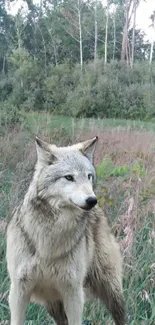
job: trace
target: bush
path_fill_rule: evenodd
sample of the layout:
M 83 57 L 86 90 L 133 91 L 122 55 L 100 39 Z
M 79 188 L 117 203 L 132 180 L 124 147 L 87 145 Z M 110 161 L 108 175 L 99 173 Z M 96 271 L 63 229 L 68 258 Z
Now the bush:
M 39 63 L 33 59 L 25 52 L 22 53 L 23 57 L 22 66 L 19 70 L 17 53 L 15 52 L 12 58 L 14 65 L 14 70 L 4 82 L 0 81 L 0 89 L 2 89 L 1 100 L 5 100 L 21 109 L 28 110 L 32 109 L 37 110 L 45 109 L 55 114 L 62 114 L 75 117 L 84 117 L 117 118 L 148 120 L 154 118 L 155 96 L 155 65 L 153 62 L 151 70 L 149 63 L 143 62 L 144 63 L 137 62 L 132 69 L 124 63 L 113 61 L 105 65 L 102 60 L 98 60 L 96 68 L 92 62 L 85 64 L 82 73 L 79 65 L 72 66 L 67 63 L 54 66 L 49 64 L 46 75 L 40 72 Z M 23 86 L 21 88 L 21 81 Z
M 23 120 L 23 118 L 20 113 L 16 106 L 12 105 L 7 102 L 0 102 L 0 120 L 1 132 L 2 134 L 0 134 L 1 135 L 3 134 L 3 131 L 6 132 L 6 128 L 11 128 L 13 127 L 17 124 L 22 122 Z
M 113 62 L 109 63 L 104 67 L 104 62 L 100 61 L 98 62 L 99 68 L 94 69 L 92 63 L 86 64 L 82 75 L 79 68 L 78 74 L 77 71 L 77 67 L 70 69 L 70 84 L 64 82 L 64 76 L 61 80 L 61 88 L 58 87 L 60 94 L 58 97 L 60 101 L 58 106 L 60 111 L 66 114 L 76 117 L 90 117 L 111 118 L 142 119 L 151 119 L 154 113 L 155 99 L 155 89 L 154 85 L 150 79 L 148 67 L 147 69 L 141 68 L 141 64 L 137 64 L 133 70 L 132 70 L 124 64 Z M 144 70 L 148 74 L 143 77 Z M 56 112 L 58 112 L 56 105 L 55 107 Z

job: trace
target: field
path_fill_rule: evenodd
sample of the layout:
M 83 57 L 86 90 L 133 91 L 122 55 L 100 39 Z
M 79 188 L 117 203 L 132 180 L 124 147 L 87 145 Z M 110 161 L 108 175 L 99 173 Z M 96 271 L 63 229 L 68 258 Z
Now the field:
M 127 325 L 155 325 L 155 199 L 155 124 L 151 122 L 116 120 L 97 120 L 89 119 L 77 120 L 61 116 L 52 116 L 46 113 L 26 113 L 22 112 L 19 116 L 17 112 L 10 118 L 4 115 L 0 116 L 1 123 L 0 138 L 0 196 L 1 200 L 0 215 L 0 324 L 8 324 L 9 316 L 8 299 L 9 279 L 7 274 L 5 258 L 5 226 L 10 217 L 12 209 L 22 198 L 28 186 L 33 172 L 36 155 L 34 139 L 35 134 L 58 144 L 68 144 L 80 139 L 85 139 L 95 135 L 100 136 L 95 160 L 98 181 L 96 190 L 100 205 L 104 210 L 112 227 L 113 232 L 119 240 L 124 258 L 124 290 L 127 312 Z M 95 325 L 112 325 L 113 323 L 108 312 L 98 304 L 93 306 L 86 306 L 84 313 L 84 323 Z M 53 324 L 43 308 L 30 305 L 27 314 L 27 323 L 34 325 Z

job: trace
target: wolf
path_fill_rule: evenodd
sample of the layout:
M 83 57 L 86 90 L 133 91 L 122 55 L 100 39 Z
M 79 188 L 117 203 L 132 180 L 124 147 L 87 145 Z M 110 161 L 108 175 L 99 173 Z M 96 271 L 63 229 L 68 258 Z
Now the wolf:
M 53 318 L 57 325 L 82 325 L 82 316 L 85 299 L 99 299 L 104 304 L 111 314 L 116 325 L 125 325 L 125 308 L 122 284 L 122 260 L 119 245 L 111 232 L 106 218 L 98 205 L 94 189 L 96 178 L 95 168 L 93 163 L 97 137 L 66 147 L 58 147 L 36 137 L 37 160 L 32 181 L 22 203 L 17 208 L 7 228 L 7 248 L 6 255 L 8 272 L 11 282 L 9 297 L 9 304 L 11 315 L 11 325 L 24 325 L 26 309 L 31 300 L 44 306 Z

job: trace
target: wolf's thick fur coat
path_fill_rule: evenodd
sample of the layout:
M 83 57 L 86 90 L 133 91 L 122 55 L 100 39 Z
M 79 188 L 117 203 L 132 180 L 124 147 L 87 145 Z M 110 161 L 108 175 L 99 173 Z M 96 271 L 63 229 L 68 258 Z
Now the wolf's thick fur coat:
M 95 195 L 93 189 L 96 175 L 92 162 L 97 137 L 68 147 L 58 147 L 47 143 L 36 137 L 36 144 L 38 157 L 36 167 L 32 181 L 22 203 L 16 210 L 7 228 L 7 264 L 11 282 L 9 298 L 9 303 L 11 314 L 11 325 L 24 325 L 25 313 L 29 302 L 33 301 L 45 306 L 58 325 L 81 325 L 83 308 L 85 296 L 99 298 L 111 313 L 116 325 L 125 325 L 125 313 L 122 286 L 122 261 L 119 246 L 111 232 L 103 211 L 95 203 Z M 90 201 L 94 206 L 90 205 Z

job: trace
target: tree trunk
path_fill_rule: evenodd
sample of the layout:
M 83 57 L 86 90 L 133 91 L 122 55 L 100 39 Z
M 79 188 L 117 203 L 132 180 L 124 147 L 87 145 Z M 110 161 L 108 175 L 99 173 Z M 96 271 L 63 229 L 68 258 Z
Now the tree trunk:
M 5 69 L 6 57 L 4 55 L 3 60 L 2 74 L 3 73 L 5 73 Z
M 137 0 L 134 0 L 133 16 L 133 24 L 132 37 L 132 41 L 131 56 L 131 68 L 133 68 L 134 61 L 134 57 L 135 43 L 135 34 L 136 18 L 136 14 L 137 4 Z
M 128 31 L 128 13 L 127 0 L 126 0 L 125 5 L 125 20 L 123 30 L 122 46 L 121 55 L 121 61 L 124 61 L 128 55 L 127 49 L 127 45 Z
M 107 9 L 106 20 L 106 24 L 105 39 L 105 65 L 107 62 L 107 56 L 108 52 L 107 54 L 108 39 L 108 29 L 109 15 L 109 0 L 107 0 Z
M 154 45 L 154 41 L 153 39 L 151 43 L 150 56 L 150 65 L 152 63 L 153 53 Z
M 115 55 L 116 45 L 116 12 L 114 12 L 113 23 L 113 61 L 115 59 Z
M 18 47 L 19 59 L 19 63 L 20 77 L 20 86 L 22 90 L 23 87 L 23 80 L 21 70 L 21 36 L 19 28 L 19 26 L 17 26 L 17 31 L 18 43 Z
M 42 39 L 44 51 L 44 64 L 45 72 L 45 76 L 47 76 L 47 62 L 46 49 L 46 45 L 45 40 L 41 29 L 38 25 L 38 28 L 40 32 Z
M 78 10 L 79 26 L 79 33 L 80 49 L 80 59 L 81 71 L 83 67 L 83 53 L 82 38 L 82 33 L 81 18 L 81 0 L 78 0 Z
M 56 50 L 55 39 L 53 42 L 54 55 L 55 61 L 55 62 L 56 67 L 58 63 L 57 58 L 57 48 Z
M 98 32 L 97 16 L 97 0 L 95 2 L 95 37 L 94 52 L 94 63 L 96 66 L 97 56 L 97 46 Z
M 133 0 L 129 0 L 125 0 L 125 12 L 124 23 L 123 32 L 122 45 L 121 56 L 121 60 L 123 61 L 128 58 L 128 29 L 130 22 L 132 16 L 133 10 L 131 12 L 131 8 L 132 6 Z M 135 0 L 133 1 L 137 1 Z
M 153 56 L 154 44 L 154 37 L 153 37 L 151 42 L 150 57 L 150 61 L 149 59 L 151 65 Z M 155 10 L 152 16 L 151 15 L 152 21 L 152 26 L 154 30 L 154 34 L 155 32 Z

